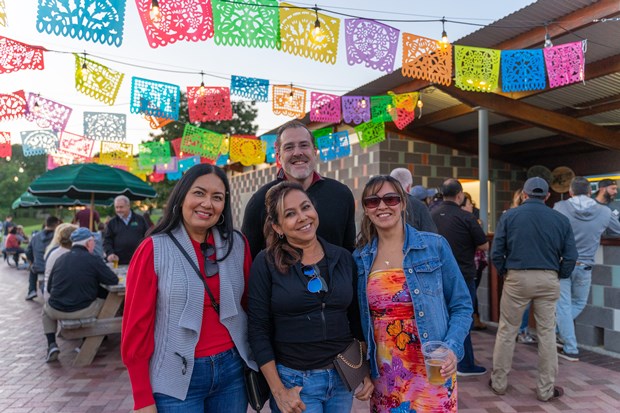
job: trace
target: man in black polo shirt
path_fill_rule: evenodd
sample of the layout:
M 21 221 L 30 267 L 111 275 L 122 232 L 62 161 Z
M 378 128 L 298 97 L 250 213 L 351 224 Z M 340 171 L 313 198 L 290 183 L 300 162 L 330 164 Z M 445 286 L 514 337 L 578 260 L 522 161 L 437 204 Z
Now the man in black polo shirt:
M 355 201 L 350 189 L 345 185 L 335 180 L 320 175 L 315 171 L 319 157 L 312 134 L 306 126 L 297 120 L 293 120 L 280 127 L 277 133 L 277 138 L 275 144 L 276 152 L 282 168 L 278 171 L 276 179 L 259 188 L 250 199 L 246 206 L 241 230 L 248 240 L 253 259 L 265 246 L 263 228 L 265 221 L 265 197 L 268 189 L 285 180 L 298 183 L 302 186 L 314 203 L 320 219 L 320 226 L 316 233 L 330 243 L 344 248 L 353 251 L 355 247 Z
M 539 358 L 537 388 L 537 398 L 542 401 L 550 401 L 563 395 L 563 389 L 554 385 L 558 366 L 556 344 L 556 304 L 560 296 L 560 278 L 568 278 L 573 271 L 578 255 L 571 225 L 567 217 L 545 205 L 545 201 L 549 196 L 549 185 L 543 178 L 531 177 L 525 183 L 523 189 L 524 202 L 518 207 L 507 210 L 501 217 L 496 229 L 491 256 L 499 275 L 505 276 L 500 305 L 500 318 L 493 355 L 493 371 L 488 384 L 494 393 L 500 395 L 505 394 L 508 386 L 507 376 L 511 369 L 516 338 L 523 313 L 527 305 L 532 302 L 535 315 Z
M 473 214 L 461 209 L 461 205 L 465 197 L 462 186 L 458 180 L 452 178 L 445 181 L 442 186 L 443 202 L 437 207 L 431 211 L 431 215 L 438 229 L 438 233 L 447 239 L 468 287 L 473 304 L 476 292 L 475 284 L 476 268 L 474 259 L 476 250 L 488 250 L 489 245 L 484 232 Z M 458 363 L 457 374 L 463 376 L 481 375 L 486 373 L 487 369 L 475 364 L 473 348 L 470 334 L 468 334 L 464 343 L 464 358 Z

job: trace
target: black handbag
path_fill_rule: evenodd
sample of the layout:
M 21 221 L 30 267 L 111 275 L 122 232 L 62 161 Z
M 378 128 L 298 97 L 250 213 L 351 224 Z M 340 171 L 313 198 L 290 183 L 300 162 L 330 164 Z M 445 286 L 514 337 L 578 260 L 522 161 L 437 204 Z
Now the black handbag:
M 337 355 L 333 363 L 340 377 L 350 392 L 356 389 L 359 385 L 369 373 L 369 363 L 365 356 L 361 342 L 356 339 L 354 339 L 352 343 L 342 352 Z
M 246 366 L 244 377 L 248 402 L 251 408 L 259 413 L 270 396 L 270 390 L 267 382 L 263 374 L 259 371 L 257 372 Z
M 270 390 L 267 382 L 262 373 L 253 370 L 246 365 L 244 373 L 244 379 L 248 401 L 250 405 L 256 412 L 260 412 L 265 403 L 270 398 Z M 185 257 L 193 268 L 202 282 L 206 291 L 209 296 L 213 309 L 219 314 L 219 307 L 211 291 L 199 270 L 191 259 L 186 251 L 182 247 L 176 238 L 170 233 L 168 235 Z

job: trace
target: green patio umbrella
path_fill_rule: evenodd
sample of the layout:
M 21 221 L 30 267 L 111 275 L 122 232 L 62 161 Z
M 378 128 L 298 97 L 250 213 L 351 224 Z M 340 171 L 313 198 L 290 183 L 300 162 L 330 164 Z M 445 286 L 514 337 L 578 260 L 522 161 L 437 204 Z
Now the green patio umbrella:
M 25 208 L 39 208 L 65 206 L 85 206 L 90 205 L 90 199 L 73 199 L 65 196 L 63 197 L 56 197 L 36 196 L 28 192 L 24 192 L 21 196 L 14 201 L 12 205 L 12 209 Z M 113 198 L 109 198 L 106 200 L 95 199 L 95 205 L 109 207 L 113 202 Z
M 130 200 L 140 200 L 157 196 L 156 192 L 150 185 L 131 173 L 105 165 L 92 163 L 75 164 L 58 167 L 43 174 L 34 180 L 27 191 L 36 196 L 66 197 L 74 199 L 90 199 L 90 208 L 92 212 L 96 200 L 104 200 L 125 194 Z M 91 228 L 93 218 L 91 213 Z

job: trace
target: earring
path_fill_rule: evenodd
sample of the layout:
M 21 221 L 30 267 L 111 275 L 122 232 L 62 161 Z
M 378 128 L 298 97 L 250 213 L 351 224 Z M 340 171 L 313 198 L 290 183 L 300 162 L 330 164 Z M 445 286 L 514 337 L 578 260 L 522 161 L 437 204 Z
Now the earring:
M 220 215 L 220 219 L 217 220 L 219 221 L 215 224 L 217 225 L 221 225 L 225 222 L 225 218 L 224 215 Z M 221 223 L 220 221 L 221 219 Z
M 285 236 L 281 233 L 278 233 L 278 237 L 279 239 L 283 239 L 284 237 Z
M 177 214 L 177 209 L 178 205 L 174 205 L 172 211 L 173 216 Z

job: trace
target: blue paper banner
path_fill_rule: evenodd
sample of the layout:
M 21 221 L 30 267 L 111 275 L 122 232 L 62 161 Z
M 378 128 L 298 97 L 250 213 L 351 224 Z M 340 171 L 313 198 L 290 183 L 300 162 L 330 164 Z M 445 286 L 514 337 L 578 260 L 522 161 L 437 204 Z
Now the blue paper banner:
M 348 156 L 350 155 L 351 151 L 348 131 L 340 131 L 317 138 L 317 143 L 320 157 L 323 162 L 337 159 Z
M 257 101 L 266 102 L 268 101 L 269 84 L 269 80 L 232 75 L 231 78 L 230 94 L 233 95 Z
M 535 50 L 507 50 L 501 52 L 501 56 L 502 92 L 508 92 L 537 90 L 546 88 L 546 76 L 543 52 L 540 48 Z
M 260 137 L 261 141 L 262 141 L 266 142 L 267 146 L 266 147 L 266 158 L 265 162 L 269 163 L 273 163 L 276 161 L 275 150 L 275 143 L 277 136 L 277 135 L 273 134 L 275 135 L 263 135 Z
M 131 98 L 130 107 L 131 113 L 140 113 L 166 119 L 178 120 L 180 101 L 180 89 L 178 85 L 155 81 L 136 77 L 132 77 Z
M 20 132 L 22 143 L 23 155 L 28 157 L 38 155 L 54 153 L 58 148 L 59 138 L 58 133 L 52 130 L 36 130 L 32 131 L 24 131 Z
M 178 161 L 178 171 L 182 173 L 191 168 L 191 167 L 200 163 L 200 157 L 198 156 L 192 156 L 194 157 L 189 157 Z

